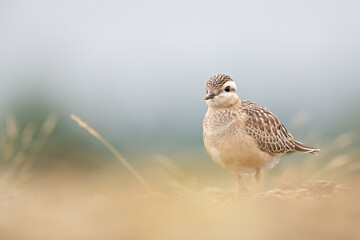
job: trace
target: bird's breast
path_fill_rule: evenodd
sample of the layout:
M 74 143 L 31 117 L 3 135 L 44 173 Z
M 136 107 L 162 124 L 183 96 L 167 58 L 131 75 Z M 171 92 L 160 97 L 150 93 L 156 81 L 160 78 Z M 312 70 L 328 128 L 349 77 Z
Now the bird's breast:
M 207 116 L 204 120 L 204 124 L 203 128 L 204 134 L 204 143 L 207 150 L 210 155 L 215 162 L 233 172 L 239 174 L 255 172 L 257 168 L 261 168 L 268 164 L 274 158 L 271 155 L 260 150 L 254 138 L 247 134 L 244 127 L 244 122 L 240 116 L 232 118 L 223 119 L 216 117 Z

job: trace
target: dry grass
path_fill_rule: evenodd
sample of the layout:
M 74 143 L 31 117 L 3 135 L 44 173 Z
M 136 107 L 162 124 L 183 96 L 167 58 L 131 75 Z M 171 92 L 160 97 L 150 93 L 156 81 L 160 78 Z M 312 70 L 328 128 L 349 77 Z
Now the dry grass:
M 137 180 L 141 183 L 148 192 L 152 192 L 153 191 L 151 187 L 149 185 L 143 178 L 135 169 L 108 141 L 100 134 L 80 117 L 74 114 L 71 114 L 71 118 L 76 122 L 77 122 L 79 126 L 85 129 L 92 135 L 96 138 L 108 148 L 121 163 L 130 171 L 132 175 L 134 175 Z
M 13 191 L 1 196 L 0 212 L 0 232 L 4 239 L 358 239 L 360 232 L 358 226 L 360 217 L 359 192 L 353 189 L 349 190 L 340 185 L 321 181 L 302 185 L 301 189 L 293 189 L 269 191 L 256 198 L 245 196 L 235 203 L 231 200 L 233 192 L 220 189 L 202 189 L 197 192 L 190 192 L 182 194 L 146 194 L 132 190 L 121 191 L 112 186 L 106 186 L 105 182 L 93 184 L 91 179 L 86 185 L 63 179 L 70 179 L 74 180 L 74 176 L 67 175 L 46 180 L 51 182 L 47 187 L 41 186 L 39 191 Z M 99 181 L 103 176 L 92 176 Z
M 6 121 L 6 131 L 1 135 L 0 152 L 0 164 L 1 168 L 0 173 L 0 192 L 7 191 L 8 188 L 15 187 L 21 185 L 31 177 L 31 172 L 30 170 L 34 163 L 36 154 L 37 154 L 44 144 L 47 138 L 53 131 L 57 122 L 57 116 L 51 113 L 45 120 L 42 126 L 38 129 L 32 124 L 28 124 L 22 129 L 18 125 L 14 116 L 9 116 Z
M 134 176 L 109 169 L 105 169 L 94 174 L 80 173 L 75 170 L 59 170 L 37 178 L 25 187 L 17 188 L 14 185 L 0 195 L 0 239 L 84 239 L 88 240 L 95 239 L 359 239 L 360 233 L 359 225 L 360 219 L 359 163 L 356 158 L 358 149 L 344 151 L 356 136 L 352 133 L 346 133 L 329 143 L 320 156 L 310 156 L 297 165 L 288 160 L 269 172 L 262 190 L 257 196 L 245 193 L 237 202 L 233 201 L 232 179 L 227 175 L 196 174 L 195 178 L 172 160 L 160 155 L 154 157 L 155 161 L 145 164 L 137 171 L 131 167 L 147 185 L 152 185 L 156 191 L 148 191 L 142 181 L 134 181 Z M 11 142 L 19 132 L 18 127 L 8 124 L 7 142 Z M 93 131 L 99 140 L 100 133 L 81 120 L 82 124 Z M 213 187 L 209 180 L 215 178 L 219 184 Z M 220 183 L 225 183 L 226 188 L 222 187 Z M 9 149 L 6 156 L 11 156 Z M 12 152 L 12 156 L 19 153 Z

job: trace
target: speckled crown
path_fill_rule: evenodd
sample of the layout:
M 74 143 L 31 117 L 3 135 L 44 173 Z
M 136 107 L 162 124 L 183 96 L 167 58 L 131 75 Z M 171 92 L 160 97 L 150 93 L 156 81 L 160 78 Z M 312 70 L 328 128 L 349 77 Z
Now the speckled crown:
M 233 81 L 230 76 L 229 76 L 225 74 L 216 74 L 208 80 L 207 85 L 209 87 L 211 87 L 215 88 L 223 86 L 223 84 L 229 81 Z

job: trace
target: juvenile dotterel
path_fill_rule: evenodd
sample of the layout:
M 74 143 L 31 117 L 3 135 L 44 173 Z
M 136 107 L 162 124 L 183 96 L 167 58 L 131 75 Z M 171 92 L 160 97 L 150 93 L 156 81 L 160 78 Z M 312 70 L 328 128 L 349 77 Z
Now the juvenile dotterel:
M 206 85 L 206 95 L 205 100 L 209 107 L 203 122 L 203 136 L 206 149 L 214 161 L 237 175 L 237 180 L 236 195 L 242 188 L 241 175 L 255 173 L 257 184 L 260 181 L 263 169 L 271 168 L 277 164 L 282 156 L 291 154 L 297 152 L 311 153 L 315 154 L 321 150 L 319 149 L 307 146 L 297 140 L 288 132 L 283 124 L 279 121 L 277 117 L 266 108 L 249 101 L 240 100 L 236 92 L 236 84 L 230 77 L 224 74 L 218 74 L 209 79 Z

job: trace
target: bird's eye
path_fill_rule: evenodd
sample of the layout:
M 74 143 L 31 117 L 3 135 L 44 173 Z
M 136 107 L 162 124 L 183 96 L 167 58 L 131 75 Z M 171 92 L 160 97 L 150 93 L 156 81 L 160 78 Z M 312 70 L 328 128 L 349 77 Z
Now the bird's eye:
M 208 94 L 208 90 L 206 90 L 206 94 Z
M 230 86 L 227 86 L 225 89 L 226 92 L 230 92 L 231 89 Z

